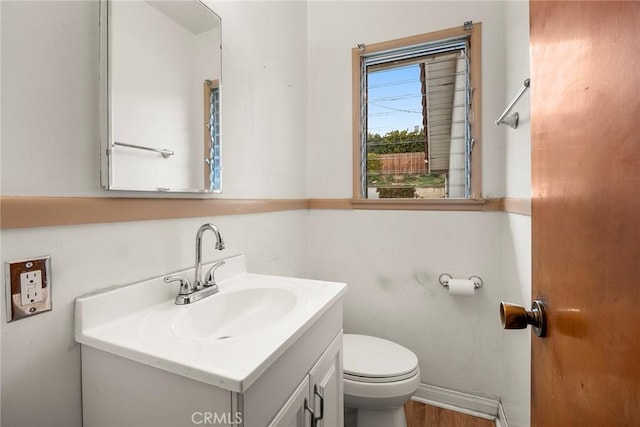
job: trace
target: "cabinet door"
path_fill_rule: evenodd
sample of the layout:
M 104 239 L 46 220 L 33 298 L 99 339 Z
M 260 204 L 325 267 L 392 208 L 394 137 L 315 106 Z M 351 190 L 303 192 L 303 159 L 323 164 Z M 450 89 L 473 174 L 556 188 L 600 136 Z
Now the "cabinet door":
M 311 414 L 305 409 L 306 405 L 309 405 L 309 377 L 305 375 L 305 378 L 288 400 L 269 425 L 269 427 L 310 427 Z
M 343 399 L 342 349 L 342 332 L 340 332 L 315 365 L 310 372 L 309 394 L 311 397 L 312 407 L 317 421 L 313 427 L 343 427 Z

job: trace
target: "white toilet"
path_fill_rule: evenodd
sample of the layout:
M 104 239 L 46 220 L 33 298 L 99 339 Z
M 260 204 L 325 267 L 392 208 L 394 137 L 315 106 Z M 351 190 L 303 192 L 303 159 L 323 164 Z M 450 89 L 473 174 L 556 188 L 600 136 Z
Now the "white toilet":
M 343 340 L 344 399 L 345 409 L 345 427 L 406 427 L 407 424 L 403 406 L 416 391 L 420 383 L 420 375 L 417 356 L 410 350 L 396 343 L 380 338 L 365 335 L 345 334 Z M 358 424 L 353 424 L 355 417 Z

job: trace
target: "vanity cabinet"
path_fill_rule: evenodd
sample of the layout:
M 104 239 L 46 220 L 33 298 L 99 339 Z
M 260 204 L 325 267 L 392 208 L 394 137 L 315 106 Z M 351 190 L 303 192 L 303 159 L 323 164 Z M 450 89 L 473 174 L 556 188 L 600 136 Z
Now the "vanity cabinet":
M 133 284 L 104 290 L 77 298 L 75 314 L 76 340 L 81 344 L 83 427 L 145 426 L 154 427 L 191 427 L 198 425 L 249 427 L 265 427 L 314 426 L 341 427 L 343 423 L 342 348 L 343 300 L 347 285 L 340 283 L 247 273 L 243 254 L 225 258 L 225 268 L 219 274 L 219 292 L 192 304 L 177 305 L 173 302 L 179 288 L 168 286 L 161 276 Z M 193 277 L 193 270 L 184 270 L 175 274 Z
M 167 370 L 142 363 L 82 344 L 83 426 L 88 427 L 139 426 L 170 427 L 205 425 L 248 427 L 337 427 L 343 425 L 342 346 L 342 303 L 341 299 L 324 313 L 300 336 L 245 390 L 235 392 L 180 375 L 174 367 Z M 322 419 L 313 424 L 310 412 L 305 409 L 305 401 L 318 418 L 322 414 Z
M 284 406 L 269 425 L 269 427 L 324 427 L 343 426 L 343 393 L 342 370 L 342 333 L 340 333 L 296 389 Z
M 312 423 L 307 410 L 308 402 L 310 398 L 309 389 L 309 379 L 307 375 L 281 410 L 272 421 L 269 425 L 269 427 L 283 426 L 292 427 L 310 427 Z

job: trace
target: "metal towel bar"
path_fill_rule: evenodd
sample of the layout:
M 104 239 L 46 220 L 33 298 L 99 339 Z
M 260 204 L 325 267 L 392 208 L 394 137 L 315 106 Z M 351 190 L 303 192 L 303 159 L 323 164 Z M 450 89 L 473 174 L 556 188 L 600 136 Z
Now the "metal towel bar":
M 160 149 L 149 147 L 142 146 L 131 144 L 120 142 L 114 142 L 113 145 L 122 146 L 130 148 L 138 149 L 143 150 L 155 152 L 161 154 L 163 158 L 167 158 L 174 155 L 174 151 L 165 149 Z
M 507 108 L 506 108 L 502 114 L 495 122 L 496 125 L 505 124 L 513 128 L 514 129 L 518 127 L 519 116 L 518 112 L 515 113 L 507 117 L 515 105 L 530 86 L 530 79 L 525 79 L 523 85 L 523 86 Z

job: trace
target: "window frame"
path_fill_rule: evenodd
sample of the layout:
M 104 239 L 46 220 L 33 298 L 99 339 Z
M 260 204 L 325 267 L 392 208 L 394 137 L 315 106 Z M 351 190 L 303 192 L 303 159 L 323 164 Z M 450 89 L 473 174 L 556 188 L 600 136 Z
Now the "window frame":
M 462 200 L 468 201 L 482 199 L 482 152 L 481 148 L 482 144 L 481 71 L 481 23 L 477 22 L 470 25 L 452 28 L 358 47 L 352 49 L 352 114 L 353 168 L 353 203 L 360 205 L 368 204 L 377 209 L 381 209 L 395 205 L 405 205 L 415 203 L 427 210 L 431 204 L 443 205 L 449 200 L 454 208 Z M 363 64 L 364 56 L 382 52 L 435 42 L 456 37 L 468 37 L 469 47 L 471 98 L 471 107 L 469 117 L 471 136 L 473 143 L 471 149 L 471 191 L 468 199 L 368 199 L 361 194 L 361 185 L 363 172 L 362 145 L 362 123 L 361 108 L 362 86 L 361 71 Z

